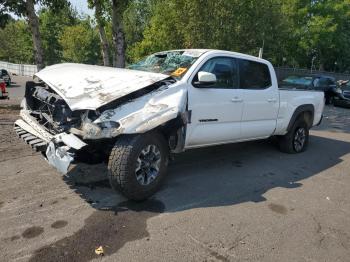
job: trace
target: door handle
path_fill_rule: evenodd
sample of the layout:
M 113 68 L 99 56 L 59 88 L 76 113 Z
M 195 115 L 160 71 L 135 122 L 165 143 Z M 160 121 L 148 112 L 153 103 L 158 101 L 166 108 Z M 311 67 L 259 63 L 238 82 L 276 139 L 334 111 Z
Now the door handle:
M 273 98 L 271 98 L 267 100 L 269 103 L 273 103 L 277 102 L 277 99 Z
M 235 97 L 231 99 L 231 102 L 238 103 L 239 102 L 243 102 L 243 99 L 238 97 Z

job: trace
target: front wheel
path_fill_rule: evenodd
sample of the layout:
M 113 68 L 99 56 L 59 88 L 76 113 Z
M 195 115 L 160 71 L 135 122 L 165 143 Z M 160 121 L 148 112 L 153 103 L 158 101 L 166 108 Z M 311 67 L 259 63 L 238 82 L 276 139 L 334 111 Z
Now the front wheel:
M 306 122 L 302 119 L 297 119 L 299 120 L 296 120 L 291 129 L 287 134 L 279 138 L 279 146 L 281 151 L 287 153 L 292 154 L 304 152 L 307 148 L 309 140 L 309 128 Z
M 139 135 L 132 135 L 120 137 L 116 142 L 110 154 L 108 166 L 109 181 L 112 187 L 120 192 L 129 199 L 138 201 L 145 200 L 156 192 L 160 187 L 166 173 L 169 155 L 169 152 L 167 144 L 163 136 L 157 133 L 153 132 Z

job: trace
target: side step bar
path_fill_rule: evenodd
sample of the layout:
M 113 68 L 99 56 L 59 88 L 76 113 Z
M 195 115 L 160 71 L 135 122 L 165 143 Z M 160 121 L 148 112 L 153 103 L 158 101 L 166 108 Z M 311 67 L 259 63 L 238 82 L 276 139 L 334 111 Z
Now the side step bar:
M 14 129 L 18 137 L 25 141 L 26 143 L 30 145 L 33 149 L 34 150 L 38 152 L 45 152 L 47 148 L 48 144 L 47 142 L 36 136 L 28 132 L 15 123 L 14 125 Z

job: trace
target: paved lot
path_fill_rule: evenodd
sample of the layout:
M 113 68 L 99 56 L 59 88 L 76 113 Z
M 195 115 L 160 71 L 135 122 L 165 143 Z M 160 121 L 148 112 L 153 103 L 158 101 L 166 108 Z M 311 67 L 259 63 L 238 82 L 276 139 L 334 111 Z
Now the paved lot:
M 20 104 L 21 101 L 24 96 L 24 90 L 25 83 L 26 81 L 30 81 L 31 79 L 30 77 L 16 76 L 11 76 L 12 80 L 12 84 L 8 87 L 7 86 L 7 90 L 9 93 L 10 100 L 0 100 L 0 106 L 3 105 L 16 105 Z
M 289 155 L 278 152 L 272 142 L 266 141 L 236 144 L 190 151 L 179 156 L 171 163 L 167 180 L 162 190 L 147 202 L 140 204 L 131 203 L 109 188 L 108 183 L 101 181 L 106 175 L 104 166 L 76 166 L 67 177 L 63 177 L 47 164 L 38 153 L 33 153 L 29 147 L 16 138 L 12 130 L 12 124 L 18 112 L 10 108 L 4 109 L 0 102 L 0 185 L 0 261 L 224 261 L 349 261 L 350 251 L 350 110 L 330 107 L 326 109 L 326 118 L 321 126 L 312 131 L 309 151 L 298 155 Z M 98 257 L 94 251 L 100 245 L 104 247 L 105 257 Z

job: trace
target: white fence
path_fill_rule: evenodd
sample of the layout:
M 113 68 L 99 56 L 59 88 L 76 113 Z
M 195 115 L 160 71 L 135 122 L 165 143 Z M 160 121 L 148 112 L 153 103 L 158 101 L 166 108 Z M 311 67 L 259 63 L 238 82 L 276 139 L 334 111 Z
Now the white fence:
M 19 64 L 15 64 L 2 61 L 0 61 L 0 69 L 5 69 L 9 71 L 10 73 L 22 76 L 33 76 L 37 71 L 37 66 L 35 65 Z

